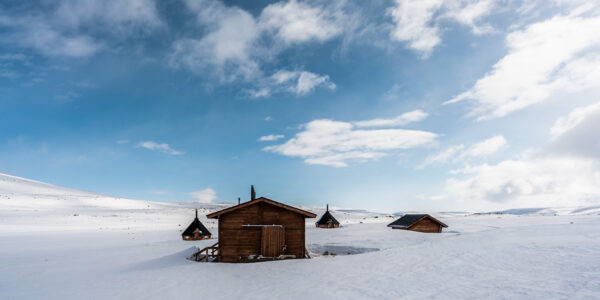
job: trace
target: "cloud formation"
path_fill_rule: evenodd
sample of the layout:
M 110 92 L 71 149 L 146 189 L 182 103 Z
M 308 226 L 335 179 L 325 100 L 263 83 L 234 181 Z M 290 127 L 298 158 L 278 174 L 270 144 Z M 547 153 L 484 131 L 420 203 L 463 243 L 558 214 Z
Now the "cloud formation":
M 335 14 L 319 6 L 312 7 L 305 3 L 292 0 L 286 2 L 278 2 L 267 6 L 262 12 L 259 18 L 259 23 L 263 30 L 272 34 L 278 39 L 282 41 L 286 44 L 301 43 L 312 41 L 317 41 L 322 42 L 330 39 L 340 34 L 342 30 Z
M 161 26 L 162 22 L 158 16 L 154 0 L 134 0 L 130 1 L 116 0 L 98 1 L 86 0 L 82 1 L 62 0 L 41 5 L 38 12 L 4 11 L 0 8 L 0 27 L 5 29 L 6 33 L 3 37 L 4 42 L 34 50 L 43 55 L 54 57 L 83 58 L 89 57 L 106 48 L 107 40 L 99 36 L 108 35 L 117 38 L 124 38 L 139 33 L 147 33 Z M 91 31 L 85 28 L 95 28 Z
M 559 118 L 550 130 L 550 134 L 551 138 L 549 144 L 544 148 L 545 152 L 566 154 L 567 155 L 573 155 L 600 160 L 600 135 L 599 131 L 600 125 L 600 102 L 588 106 L 576 108 L 567 115 Z
M 433 164 L 443 164 L 451 162 L 456 163 L 476 158 L 480 158 L 487 157 L 497 152 L 506 146 L 507 142 L 503 135 L 498 135 L 474 144 L 468 147 L 463 144 L 452 146 L 436 154 L 427 157 L 420 167 L 422 167 Z
M 210 203 L 217 199 L 217 194 L 215 190 L 211 188 L 207 188 L 202 190 L 190 192 L 189 194 L 194 202 L 203 203 Z
M 473 33 L 480 34 L 491 30 L 490 26 L 486 24 L 480 26 L 479 21 L 484 17 L 491 13 L 496 1 L 490 0 L 396 0 L 394 5 L 388 8 L 387 12 L 393 21 L 393 25 L 390 35 L 391 40 L 406 43 L 408 48 L 416 51 L 420 53 L 422 58 L 427 58 L 436 46 L 441 43 L 440 24 L 443 21 L 454 21 L 472 28 Z
M 248 80 L 254 78 L 259 72 L 258 62 L 254 56 L 254 43 L 261 33 L 253 16 L 246 11 L 235 6 L 231 7 L 225 6 L 222 2 L 205 0 L 197 1 L 188 0 L 186 3 L 189 9 L 196 14 L 198 25 L 207 29 L 207 33 L 200 38 L 183 38 L 176 40 L 173 44 L 169 59 L 170 65 L 177 68 L 183 67 L 197 73 L 202 73 L 210 69 L 219 76 L 222 81 L 228 82 L 238 79 Z
M 468 177 L 464 179 L 451 178 L 447 180 L 445 190 L 450 197 L 462 201 L 487 202 L 502 203 L 512 207 L 530 207 L 571 206 L 584 205 L 597 202 L 600 195 L 600 170 L 598 162 L 594 160 L 563 156 L 550 156 L 548 157 L 503 161 L 495 165 L 480 165 L 463 171 Z
M 371 120 L 362 121 L 354 122 L 357 127 L 392 127 L 405 125 L 409 123 L 423 121 L 429 115 L 421 110 L 414 110 L 400 115 L 395 118 L 391 119 L 383 119 L 379 118 Z
M 263 75 L 262 64 L 276 56 L 282 50 L 293 45 L 311 42 L 323 42 L 340 34 L 341 28 L 335 14 L 323 7 L 295 1 L 281 2 L 271 4 L 264 8 L 258 18 L 237 6 L 227 6 L 220 1 L 210 0 L 195 1 L 185 1 L 189 9 L 196 14 L 199 26 L 208 32 L 199 38 L 193 37 L 180 38 L 174 42 L 169 57 L 169 63 L 172 67 L 189 69 L 199 74 L 204 74 L 209 71 L 225 83 L 241 80 L 258 86 L 247 91 L 252 98 L 266 97 L 275 92 L 285 91 L 299 95 L 304 95 L 321 86 L 331 89 L 336 88 L 327 75 L 321 75 L 306 71 L 296 71 L 280 70 L 269 78 Z
M 260 141 L 275 141 L 284 138 L 285 136 L 281 134 L 277 134 L 277 135 L 272 134 L 270 135 L 263 136 L 258 139 Z
M 493 165 L 484 164 L 462 168 L 453 172 L 457 176 L 447 180 L 445 186 L 447 197 L 462 201 L 501 203 L 505 206 L 523 207 L 571 206 L 597 204 L 600 196 L 600 133 L 597 129 L 600 124 L 600 103 L 584 107 L 578 108 L 557 120 L 551 131 L 551 141 L 538 152 L 515 159 L 505 160 Z
M 143 141 L 138 144 L 138 147 L 140 147 L 151 150 L 156 151 L 158 151 L 162 153 L 173 155 L 182 155 L 186 153 L 182 152 L 181 152 L 174 149 L 169 146 L 168 144 L 164 143 L 159 143 L 152 141 Z
M 367 130 L 359 129 L 352 123 L 322 119 L 312 121 L 302 126 L 303 130 L 284 143 L 279 145 L 265 147 L 264 150 L 287 156 L 303 158 L 306 163 L 332 166 L 337 167 L 347 167 L 349 160 L 367 161 L 385 156 L 396 150 L 413 148 L 431 144 L 437 136 L 435 133 L 417 130 L 395 129 L 379 129 Z
M 472 88 L 449 100 L 446 105 L 470 99 L 474 105 L 468 116 L 475 117 L 479 120 L 500 117 L 547 100 L 553 95 L 559 92 L 567 92 L 571 93 L 594 87 L 600 86 L 600 38 L 596 32 L 600 25 L 600 16 L 565 15 L 553 18 L 529 25 L 525 29 L 512 32 L 505 38 L 509 53 L 495 64 L 492 70 L 482 78 L 478 80 Z

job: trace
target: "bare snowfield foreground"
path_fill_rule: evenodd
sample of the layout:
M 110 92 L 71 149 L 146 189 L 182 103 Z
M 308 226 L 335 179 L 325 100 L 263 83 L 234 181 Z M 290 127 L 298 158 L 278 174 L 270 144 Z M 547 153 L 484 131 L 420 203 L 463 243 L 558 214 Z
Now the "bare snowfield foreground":
M 363 211 L 332 211 L 344 227 L 337 229 L 318 229 L 313 227 L 314 219 L 308 219 L 306 236 L 308 248 L 315 258 L 247 264 L 201 263 L 185 260 L 196 248 L 216 243 L 216 239 L 190 242 L 181 240 L 180 231 L 193 219 L 193 208 L 200 204 L 161 203 L 122 199 L 62 188 L 7 175 L 0 174 L 0 299 L 289 299 L 419 299 L 426 298 L 449 299 L 600 299 L 600 207 L 506 211 L 502 214 L 461 214 L 439 213 L 434 215 L 450 226 L 441 234 L 425 234 L 386 228 L 394 216 Z M 201 205 L 200 215 L 228 206 L 224 204 Z M 215 235 L 217 231 L 214 220 L 200 219 Z M 334 256 L 319 255 L 325 251 L 338 254 Z M 305 208 L 321 215 L 322 209 Z

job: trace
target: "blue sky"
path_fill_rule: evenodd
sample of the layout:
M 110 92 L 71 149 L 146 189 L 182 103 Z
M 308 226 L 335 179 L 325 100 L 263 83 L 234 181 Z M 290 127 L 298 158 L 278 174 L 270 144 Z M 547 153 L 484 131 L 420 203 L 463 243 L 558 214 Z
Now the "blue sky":
M 600 115 L 600 5 L 586 1 L 497 1 L 493 0 L 361 1 L 151 1 L 64 1 L 3 2 L 0 11 L 0 172 L 80 189 L 129 198 L 168 201 L 231 202 L 249 197 L 249 184 L 255 184 L 258 194 L 296 205 L 330 205 L 386 211 L 415 210 L 486 210 L 520 207 L 595 205 L 600 197 L 599 137 Z

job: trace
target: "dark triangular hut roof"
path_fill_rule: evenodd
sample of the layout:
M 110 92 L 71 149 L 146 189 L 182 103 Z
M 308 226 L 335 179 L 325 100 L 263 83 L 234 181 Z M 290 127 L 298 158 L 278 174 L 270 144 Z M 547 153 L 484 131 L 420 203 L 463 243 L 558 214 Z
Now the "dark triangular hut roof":
M 196 216 L 194 220 L 192 222 L 182 234 L 182 236 L 192 236 L 195 230 L 198 229 L 200 233 L 200 235 L 211 235 L 210 231 L 201 223 L 197 216 L 197 209 L 196 211 Z
M 331 220 L 333 224 L 338 225 L 340 224 L 331 214 L 328 209 L 328 205 L 326 211 L 322 216 L 316 223 L 316 224 L 321 225 L 327 225 L 329 222 Z
M 428 218 L 434 222 L 439 224 L 443 227 L 448 227 L 447 225 L 433 217 L 427 214 L 407 214 L 393 222 L 388 225 L 388 227 L 408 228 L 410 227 L 419 221 L 425 218 Z

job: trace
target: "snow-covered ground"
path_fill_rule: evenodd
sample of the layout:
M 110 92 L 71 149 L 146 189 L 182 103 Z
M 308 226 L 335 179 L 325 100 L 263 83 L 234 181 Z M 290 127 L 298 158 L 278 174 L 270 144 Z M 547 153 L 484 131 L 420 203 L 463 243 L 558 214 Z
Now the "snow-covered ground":
M 0 174 L 0 299 L 303 299 L 325 298 L 334 299 L 418 299 L 427 298 L 450 299 L 600 299 L 600 207 L 523 209 L 482 214 L 440 213 L 434 215 L 450 226 L 441 234 L 425 234 L 386 228 L 395 216 L 359 210 L 332 210 L 344 227 L 337 229 L 317 229 L 312 226 L 314 218 L 307 221 L 307 246 L 315 257 L 308 260 L 294 260 L 247 264 L 196 263 L 185 259 L 196 248 L 215 243 L 216 239 L 201 241 L 181 241 L 180 232 L 193 218 L 193 208 L 200 207 L 201 220 L 213 233 L 217 233 L 215 221 L 203 218 L 206 213 L 228 206 L 223 204 L 163 203 L 123 199 L 57 187 L 12 176 Z M 303 207 L 320 215 L 322 208 Z M 337 255 L 319 255 L 326 251 Z

